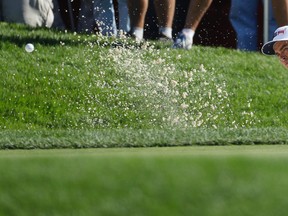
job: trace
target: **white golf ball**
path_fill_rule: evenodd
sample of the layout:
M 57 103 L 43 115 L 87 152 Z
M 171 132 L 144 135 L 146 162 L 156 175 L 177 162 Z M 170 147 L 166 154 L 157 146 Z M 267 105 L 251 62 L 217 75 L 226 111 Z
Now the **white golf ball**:
M 26 44 L 25 48 L 26 52 L 29 52 L 30 53 L 34 51 L 34 45 L 30 43 L 29 43 L 27 44 Z

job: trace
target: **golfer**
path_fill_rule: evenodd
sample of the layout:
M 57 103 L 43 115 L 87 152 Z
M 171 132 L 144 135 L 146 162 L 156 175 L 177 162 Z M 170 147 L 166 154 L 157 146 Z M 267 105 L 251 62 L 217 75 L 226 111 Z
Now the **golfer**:
M 273 40 L 268 42 L 264 44 L 261 50 L 263 54 L 270 55 L 276 55 L 279 59 L 282 64 L 287 68 L 288 68 L 288 26 L 282 26 L 284 27 L 280 27 L 274 32 L 274 36 Z

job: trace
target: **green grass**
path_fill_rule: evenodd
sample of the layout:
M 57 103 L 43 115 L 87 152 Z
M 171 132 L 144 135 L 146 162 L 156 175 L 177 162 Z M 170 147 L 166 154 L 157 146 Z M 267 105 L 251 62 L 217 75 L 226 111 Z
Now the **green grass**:
M 72 148 L 104 148 L 127 147 L 152 147 L 202 145 L 236 145 L 267 144 L 286 144 L 288 137 L 287 129 L 283 128 L 263 128 L 261 129 L 220 129 L 216 130 L 202 129 L 191 129 L 149 130 L 143 130 L 139 129 L 135 130 L 129 129 L 94 130 L 92 131 L 74 130 L 70 131 L 64 130 L 52 130 L 13 131 L 5 130 L 0 132 L 0 145 L 2 149 L 35 149 Z
M 130 40 L 106 38 L 45 29 L 32 29 L 22 25 L 0 23 L 0 175 L 0 215 L 86 215 L 236 215 L 284 215 L 287 207 L 287 145 L 278 145 L 288 143 L 287 80 L 288 74 L 276 58 L 263 56 L 259 53 L 248 53 L 229 49 L 194 46 L 192 50 L 172 50 L 169 45 L 155 42 L 136 44 Z M 28 43 L 33 43 L 36 49 L 33 53 L 25 53 L 24 46 Z
M 106 139 L 100 138 L 101 142 L 116 147 L 134 145 L 144 146 L 151 145 L 172 145 L 169 135 L 181 130 L 183 139 L 173 140 L 178 145 L 220 143 L 208 134 L 220 134 L 224 131 L 228 137 L 221 139 L 222 144 L 237 143 L 258 143 L 261 137 L 267 137 L 267 130 L 274 139 L 267 138 L 266 143 L 273 143 L 279 139 L 283 144 L 287 142 L 286 134 L 288 118 L 287 72 L 274 57 L 269 57 L 256 53 L 241 52 L 231 49 L 194 46 L 191 51 L 170 49 L 170 45 L 153 42 L 138 44 L 126 39 L 116 39 L 87 35 L 75 34 L 46 29 L 32 29 L 22 25 L 0 23 L 1 31 L 0 86 L 0 126 L 2 135 L 0 139 L 0 148 L 42 148 L 46 146 L 50 148 L 77 147 L 97 147 L 101 146 L 97 140 L 98 134 L 111 134 Z M 26 53 L 24 47 L 28 42 L 33 43 L 36 50 L 32 53 Z M 257 135 L 247 139 L 246 135 L 242 136 L 243 132 L 255 134 L 255 129 Z M 143 134 L 144 139 L 137 141 L 138 131 Z M 158 137 L 155 142 L 145 136 Z M 46 138 L 54 139 L 51 144 Z M 81 141 L 78 134 L 83 134 Z M 210 138 L 203 141 L 203 136 Z
M 0 184 L 1 189 L 0 202 L 0 215 L 106 215 L 231 215 L 239 216 L 246 215 L 281 215 L 285 214 L 287 203 L 286 195 L 287 191 L 287 162 L 288 150 L 286 145 L 274 146 L 270 145 L 262 146 L 253 146 L 223 146 L 167 148 L 137 148 L 73 150 L 62 150 L 0 151 L 0 169 L 1 173 Z

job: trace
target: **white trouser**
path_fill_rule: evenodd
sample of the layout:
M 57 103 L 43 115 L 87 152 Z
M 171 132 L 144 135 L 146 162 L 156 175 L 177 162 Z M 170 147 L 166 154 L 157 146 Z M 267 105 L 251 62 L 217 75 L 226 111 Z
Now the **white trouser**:
M 57 0 L 1 0 L 1 11 L 0 13 L 3 21 L 9 22 L 22 23 L 26 24 L 32 27 L 52 27 L 53 24 L 55 24 L 55 27 L 63 27 L 63 22 L 61 18 L 60 19 L 60 14 L 58 10 L 58 4 Z M 56 10 L 56 15 L 53 10 L 54 6 Z

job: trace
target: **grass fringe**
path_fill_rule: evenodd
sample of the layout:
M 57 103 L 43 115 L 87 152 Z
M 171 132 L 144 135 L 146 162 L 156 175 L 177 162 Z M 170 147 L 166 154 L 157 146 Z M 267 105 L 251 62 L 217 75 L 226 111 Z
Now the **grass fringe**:
M 240 129 L 198 129 L 192 128 L 190 129 L 169 129 L 165 130 L 143 129 L 132 129 L 84 130 L 19 130 L 11 131 L 6 130 L 0 131 L 0 149 L 49 149 L 72 148 L 101 148 L 124 147 L 165 147 L 169 146 L 218 145 L 244 145 L 267 144 L 288 144 L 288 129 L 284 128 L 262 128 Z

